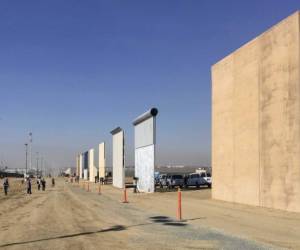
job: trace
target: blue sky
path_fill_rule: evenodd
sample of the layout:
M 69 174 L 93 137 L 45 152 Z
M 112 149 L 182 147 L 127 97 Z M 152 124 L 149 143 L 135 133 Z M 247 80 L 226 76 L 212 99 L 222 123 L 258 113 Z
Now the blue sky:
M 133 131 L 132 120 L 151 107 L 157 107 L 159 111 L 157 122 L 157 148 L 158 164 L 210 165 L 211 129 L 211 91 L 210 66 L 259 34 L 300 8 L 300 1 L 294 0 L 270 1 L 262 0 L 240 1 L 189 0 L 115 1 L 64 1 L 60 0 L 42 1 L 20 1 L 0 1 L 0 160 L 12 167 L 23 167 L 25 159 L 24 144 L 28 139 L 28 132 L 32 130 L 34 137 L 33 152 L 39 151 L 44 157 L 48 167 L 61 167 L 75 164 L 75 154 L 93 147 L 102 141 L 107 141 L 108 161 L 110 165 L 111 143 L 110 130 L 117 126 L 124 128 L 126 137 L 126 160 L 129 165 L 133 163 Z

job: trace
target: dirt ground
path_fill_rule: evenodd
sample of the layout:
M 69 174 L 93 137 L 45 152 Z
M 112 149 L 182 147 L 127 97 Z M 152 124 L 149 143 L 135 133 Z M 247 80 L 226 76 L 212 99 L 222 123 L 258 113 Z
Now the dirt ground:
M 122 203 L 123 191 L 112 187 L 110 185 L 102 186 L 100 196 L 97 184 L 89 184 L 90 192 L 86 191 L 88 185 L 66 183 L 62 178 L 56 180 L 55 188 L 49 187 L 50 180 L 47 180 L 48 187 L 46 191 L 37 191 L 35 186 L 32 195 L 26 195 L 23 187 L 19 181 L 12 182 L 13 189 L 8 197 L 4 197 L 2 189 L 0 195 L 0 249 L 7 249 L 122 249 L 287 249 L 300 249 L 300 214 L 228 203 L 210 199 L 210 189 L 191 190 L 182 192 L 182 203 L 183 221 L 176 221 L 177 192 L 158 192 L 154 194 L 133 194 L 132 189 L 127 190 L 129 203 Z

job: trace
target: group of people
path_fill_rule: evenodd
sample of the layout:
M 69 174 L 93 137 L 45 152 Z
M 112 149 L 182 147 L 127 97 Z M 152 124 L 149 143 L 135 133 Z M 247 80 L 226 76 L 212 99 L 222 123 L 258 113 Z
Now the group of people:
M 38 190 L 40 190 L 42 186 L 42 190 L 45 191 L 46 189 L 46 180 L 43 178 L 38 178 L 37 181 L 37 186 Z M 27 177 L 25 181 L 26 181 L 27 194 L 32 194 L 32 182 L 30 177 Z M 9 181 L 6 177 L 3 183 L 3 187 L 5 196 L 9 195 L 8 194 L 9 186 Z M 55 185 L 55 180 L 56 179 L 52 178 L 52 187 L 56 186 Z M 24 180 L 22 180 L 22 183 L 24 183 Z
M 42 190 L 45 191 L 46 187 L 46 182 L 44 178 L 40 179 L 42 178 L 38 178 L 37 181 L 37 186 L 39 191 L 42 185 Z

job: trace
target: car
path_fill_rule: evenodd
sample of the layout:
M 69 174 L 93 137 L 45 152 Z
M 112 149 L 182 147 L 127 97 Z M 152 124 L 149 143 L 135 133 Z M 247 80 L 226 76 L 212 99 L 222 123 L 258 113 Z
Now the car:
M 168 186 L 167 185 L 167 174 L 160 174 L 159 179 L 159 183 L 160 187 Z
M 155 185 L 158 185 L 160 180 L 160 176 L 159 172 L 154 172 L 154 177 Z
M 182 175 L 178 174 L 174 174 L 172 175 L 168 175 L 167 178 L 166 182 L 168 187 L 169 188 L 180 187 L 181 189 L 184 185 L 184 179 Z
M 193 186 L 200 187 L 202 185 L 207 185 L 207 181 L 202 177 L 200 176 L 204 173 L 198 174 L 200 173 L 192 173 L 187 176 L 187 179 L 185 184 L 188 188 L 188 186 Z

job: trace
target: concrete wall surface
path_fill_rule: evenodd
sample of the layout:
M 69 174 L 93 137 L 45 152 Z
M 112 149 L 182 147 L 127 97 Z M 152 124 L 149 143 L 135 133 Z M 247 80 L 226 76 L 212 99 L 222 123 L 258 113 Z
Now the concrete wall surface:
M 154 170 L 155 150 L 155 146 L 153 145 L 149 145 L 151 146 L 142 147 L 135 150 L 135 176 L 139 178 L 137 187 L 139 191 L 146 192 L 153 192 L 155 191 L 154 184 Z
M 91 182 L 95 182 L 95 178 L 97 175 L 97 168 L 95 166 L 95 161 L 94 157 L 95 159 L 94 149 L 90 149 L 89 152 L 88 157 L 89 155 L 89 181 Z
M 84 180 L 88 180 L 88 169 L 84 169 L 84 175 L 83 173 L 84 177 L 83 175 Z
M 79 177 L 82 178 L 83 178 L 83 158 L 82 154 L 79 154 Z
M 99 145 L 95 146 L 94 151 L 94 176 L 97 177 L 99 173 L 99 150 L 98 146 Z M 95 182 L 95 179 L 94 180 Z
M 80 162 L 80 157 L 78 153 L 76 156 L 76 176 L 79 176 L 79 171 L 80 173 L 79 167 L 80 165 L 79 160 Z
M 104 178 L 105 176 L 105 169 L 106 165 L 105 158 L 105 144 L 104 142 L 99 144 L 99 160 L 98 158 L 99 162 L 98 164 L 99 166 L 99 178 Z
M 113 135 L 113 186 L 120 188 L 124 188 L 125 182 L 124 160 L 124 133 L 125 132 L 121 131 Z
M 213 198 L 229 201 L 292 211 L 300 212 L 300 59 L 300 13 L 296 12 L 242 47 L 220 61 L 212 67 L 212 150 Z
M 83 153 L 83 167 L 84 169 L 88 169 L 89 167 L 88 159 L 89 161 L 88 153 L 90 152 L 87 151 Z
M 135 137 L 135 175 L 138 179 L 137 186 L 140 192 L 155 192 L 154 179 L 155 153 L 156 129 L 156 116 L 150 116 L 150 117 L 135 125 L 134 129 Z
M 155 144 L 155 117 L 151 117 L 146 120 L 140 123 L 135 126 L 135 148 L 138 148 L 146 146 Z

